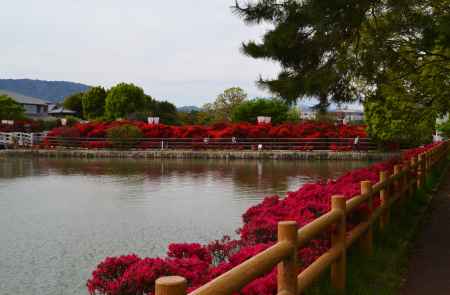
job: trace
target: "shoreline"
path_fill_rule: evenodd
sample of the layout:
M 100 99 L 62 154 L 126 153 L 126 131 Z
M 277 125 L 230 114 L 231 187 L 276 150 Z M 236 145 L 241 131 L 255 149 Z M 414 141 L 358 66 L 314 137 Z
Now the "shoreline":
M 91 159 L 98 158 L 140 159 L 206 159 L 229 160 L 294 160 L 387 160 L 401 154 L 398 152 L 391 153 L 379 152 L 361 152 L 357 151 L 347 152 L 323 151 L 308 151 L 310 152 L 298 151 L 275 150 L 269 151 L 231 151 L 227 150 L 219 151 L 167 150 L 112 150 L 58 149 L 49 150 L 41 149 L 8 149 L 6 150 L 0 150 L 0 156 L 11 157 L 31 157 L 62 158 L 87 158 Z

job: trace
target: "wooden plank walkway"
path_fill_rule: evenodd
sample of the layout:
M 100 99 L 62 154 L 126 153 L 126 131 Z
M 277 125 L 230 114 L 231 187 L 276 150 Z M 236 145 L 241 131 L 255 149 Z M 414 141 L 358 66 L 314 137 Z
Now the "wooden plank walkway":
M 401 294 L 408 295 L 450 295 L 450 174 L 448 171 L 439 190 L 431 202 L 429 215 L 419 235 L 413 250 L 409 267 L 409 273 L 405 284 Z

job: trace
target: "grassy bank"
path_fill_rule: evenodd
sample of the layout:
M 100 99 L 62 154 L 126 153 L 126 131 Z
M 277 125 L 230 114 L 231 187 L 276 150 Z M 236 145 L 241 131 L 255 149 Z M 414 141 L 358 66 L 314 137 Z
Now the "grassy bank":
M 401 287 L 404 282 L 408 268 L 408 263 L 413 245 L 423 221 L 425 220 L 428 206 L 432 197 L 432 193 L 438 186 L 448 167 L 448 161 L 443 170 L 435 169 L 428 178 L 425 187 L 417 192 L 414 197 L 403 202 L 402 204 L 394 205 L 391 211 L 391 222 L 388 228 L 383 231 L 378 229 L 374 231 L 374 255 L 370 257 L 365 256 L 358 251 L 358 244 L 352 247 L 347 255 L 347 294 L 363 295 L 379 295 L 398 294 Z M 331 287 L 329 277 L 329 273 L 325 273 L 322 279 L 309 290 L 305 293 L 306 295 L 327 294 L 337 294 Z M 375 225 L 374 229 L 379 227 Z

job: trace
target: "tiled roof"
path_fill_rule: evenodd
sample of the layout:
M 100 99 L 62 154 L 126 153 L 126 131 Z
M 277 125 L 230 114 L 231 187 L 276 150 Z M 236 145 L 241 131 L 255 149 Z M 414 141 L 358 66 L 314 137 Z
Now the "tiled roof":
M 44 100 L 32 97 L 30 97 L 17 93 L 0 89 L 0 95 L 6 95 L 10 97 L 17 102 L 21 104 L 41 105 L 46 105 L 50 102 L 48 102 Z

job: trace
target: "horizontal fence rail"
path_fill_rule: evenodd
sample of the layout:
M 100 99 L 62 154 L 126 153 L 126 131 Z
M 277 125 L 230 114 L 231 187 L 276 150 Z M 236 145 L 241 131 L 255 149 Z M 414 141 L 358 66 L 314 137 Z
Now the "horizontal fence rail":
M 46 143 L 50 146 L 60 146 L 68 148 L 116 148 L 121 149 L 125 148 L 144 149 L 206 149 L 210 150 L 217 149 L 256 150 L 260 149 L 267 150 L 328 150 L 332 149 L 339 150 L 372 150 L 376 149 L 376 145 L 368 138 L 360 138 L 357 144 L 354 144 L 355 138 L 235 138 L 146 138 L 124 139 L 91 138 L 57 137 L 46 137 Z
M 255 279 L 270 272 L 277 265 L 278 295 L 294 295 L 301 294 L 317 280 L 324 271 L 331 268 L 331 280 L 333 288 L 340 293 L 345 293 L 346 283 L 346 251 L 357 242 L 359 247 L 366 256 L 371 256 L 373 252 L 373 228 L 377 222 L 381 230 L 389 226 L 390 210 L 394 203 L 405 200 L 414 195 L 415 191 L 423 187 L 425 180 L 431 169 L 443 162 L 449 152 L 449 142 L 444 142 L 410 160 L 394 166 L 394 171 L 390 176 L 387 171 L 380 172 L 380 181 L 374 185 L 369 181 L 361 181 L 361 194 L 347 200 L 342 196 L 333 196 L 331 202 L 331 210 L 325 214 L 299 229 L 295 221 L 283 221 L 278 224 L 278 242 L 274 245 L 192 292 L 188 295 L 233 295 Z M 299 264 L 297 260 L 298 250 L 316 237 L 331 231 L 331 247 L 311 264 L 298 274 Z M 156 295 L 187 295 L 187 284 L 184 278 L 176 276 L 159 278 L 155 285 Z M 347 218 L 359 209 L 362 205 L 366 205 L 368 209 L 363 211 L 363 215 L 359 223 L 348 231 L 345 223 Z M 380 201 L 380 206 L 374 209 L 374 202 L 378 197 Z

